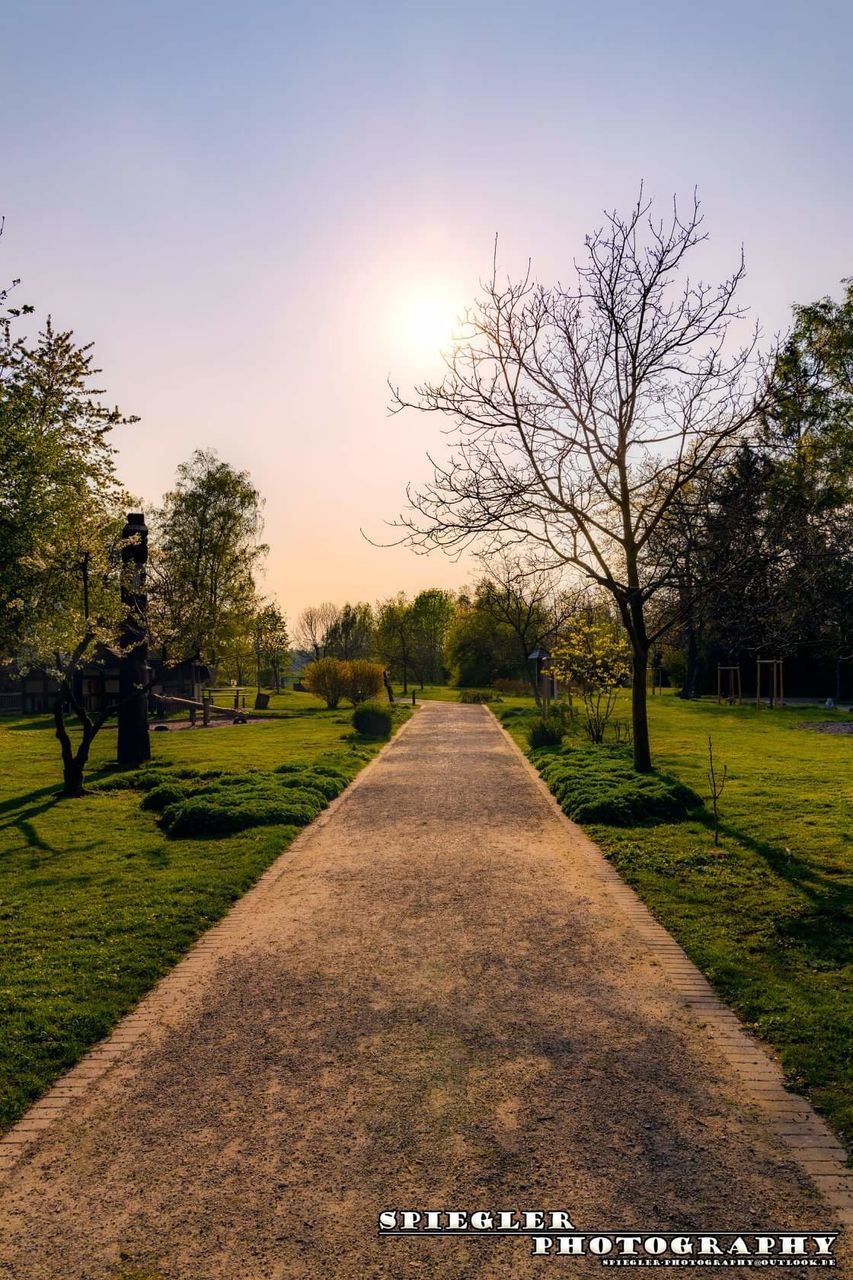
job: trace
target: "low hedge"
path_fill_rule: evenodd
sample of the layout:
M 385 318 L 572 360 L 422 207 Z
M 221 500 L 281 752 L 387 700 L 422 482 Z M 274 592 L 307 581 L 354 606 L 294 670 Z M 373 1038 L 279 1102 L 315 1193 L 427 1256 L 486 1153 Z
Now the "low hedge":
M 597 745 L 566 747 L 558 752 L 534 752 L 533 758 L 543 778 L 567 815 L 579 823 L 600 823 L 617 826 L 631 826 L 684 820 L 693 809 L 702 808 L 702 798 L 687 786 L 661 773 L 639 774 L 633 770 L 630 751 L 622 747 Z
M 352 716 L 352 723 L 357 733 L 366 738 L 385 739 L 390 738 L 392 730 L 392 713 L 390 707 L 376 702 L 364 702 L 355 709 Z
M 545 747 L 559 746 L 566 731 L 567 726 L 562 716 L 556 715 L 550 715 L 546 717 L 540 716 L 530 721 L 526 731 L 528 746 L 533 750 Z
M 194 769 L 189 767 L 147 766 L 135 771 L 124 771 L 93 785 L 95 790 L 133 789 L 143 792 L 140 808 L 160 814 L 160 824 L 169 836 L 187 838 L 226 835 L 252 827 L 276 824 L 303 826 L 312 821 L 348 784 L 352 775 L 344 762 L 340 765 L 284 763 L 271 772 L 251 768 L 237 773 L 218 769 Z

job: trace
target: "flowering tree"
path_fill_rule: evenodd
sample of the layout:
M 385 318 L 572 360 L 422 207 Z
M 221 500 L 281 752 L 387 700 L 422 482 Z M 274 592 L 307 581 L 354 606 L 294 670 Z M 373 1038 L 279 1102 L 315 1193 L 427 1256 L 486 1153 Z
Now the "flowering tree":
M 82 667 L 95 661 L 109 648 L 118 656 L 128 609 L 120 590 L 123 517 L 131 501 L 116 478 L 109 434 L 114 426 L 131 421 L 100 401 L 101 391 L 91 386 L 96 370 L 90 345 L 78 346 L 71 333 L 55 329 L 49 319 L 34 341 L 13 337 L 10 320 L 0 323 L 0 660 L 13 661 L 19 673 L 41 668 L 58 683 L 53 715 L 63 763 L 64 795 L 79 797 L 92 740 L 117 704 L 91 714 L 77 695 L 76 676 Z M 72 739 L 65 719 L 70 710 L 80 725 L 79 737 Z
M 578 617 L 552 647 L 551 667 L 558 680 L 572 684 L 580 694 L 585 712 L 587 733 L 592 742 L 601 743 L 614 707 L 617 688 L 630 677 L 631 670 L 629 648 L 625 638 L 610 618 L 589 614 Z

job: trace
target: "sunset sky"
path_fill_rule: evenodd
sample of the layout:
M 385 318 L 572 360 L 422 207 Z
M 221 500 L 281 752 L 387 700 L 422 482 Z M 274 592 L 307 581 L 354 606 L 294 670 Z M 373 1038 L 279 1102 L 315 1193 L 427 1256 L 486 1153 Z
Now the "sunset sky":
M 22 277 L 19 297 L 94 344 L 110 399 L 143 420 L 118 436 L 121 478 L 150 505 L 170 486 L 176 464 L 202 445 L 250 472 L 264 495 L 269 560 L 264 585 L 292 615 L 316 600 L 374 599 L 400 589 L 461 585 L 471 566 L 368 545 L 358 530 L 378 538 L 403 501 L 405 483 L 426 476 L 425 450 L 443 447 L 436 419 L 387 416 L 387 378 L 406 385 L 436 370 L 436 352 L 490 264 L 496 233 L 503 267 L 514 273 L 530 258 L 540 279 L 570 278 L 572 259 L 606 207 L 631 205 L 640 181 L 662 202 L 699 186 L 712 239 L 701 265 L 708 277 L 728 272 L 744 243 L 749 271 L 742 295 L 769 335 L 787 325 L 791 303 L 839 291 L 840 278 L 853 273 L 850 57 L 853 6 L 844 2 L 609 3 L 544 2 L 312 3 L 200 0 L 5 0 L 0 38 L 4 132 L 0 188 L 0 280 Z

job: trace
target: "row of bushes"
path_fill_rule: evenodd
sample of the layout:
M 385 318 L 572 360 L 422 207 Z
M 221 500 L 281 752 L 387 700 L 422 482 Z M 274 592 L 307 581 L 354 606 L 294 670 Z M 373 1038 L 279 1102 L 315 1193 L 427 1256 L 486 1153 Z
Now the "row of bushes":
M 378 695 L 383 688 L 384 682 L 383 668 L 379 664 L 360 659 L 342 660 L 332 657 L 324 657 L 306 665 L 301 673 L 301 683 L 310 692 L 323 699 L 328 709 L 335 709 L 342 699 L 347 699 L 355 707 Z
M 678 780 L 659 773 L 639 774 L 634 771 L 630 751 L 622 746 L 578 745 L 564 748 L 560 751 L 533 752 L 533 758 L 543 778 L 567 815 L 579 823 L 601 823 L 617 826 L 633 826 L 649 823 L 682 821 L 693 811 L 702 807 L 702 798 Z
M 358 751 L 348 758 L 310 765 L 284 763 L 269 771 L 254 769 L 235 772 L 220 768 L 175 767 L 153 761 L 139 770 L 118 773 L 92 784 L 92 791 L 137 790 L 142 792 L 141 808 L 158 814 L 161 827 L 173 838 L 199 838 L 227 835 L 253 827 L 277 824 L 301 827 L 309 824 L 349 783 L 357 760 L 364 759 L 364 752 Z M 361 702 L 353 712 L 353 725 L 364 738 L 388 739 L 393 728 L 392 708 L 380 703 Z
M 600 744 L 566 741 L 573 724 L 569 708 L 557 706 L 546 717 L 531 713 L 529 708 L 507 708 L 499 716 L 506 726 L 524 725 L 531 758 L 568 817 L 582 823 L 600 823 L 617 826 L 630 826 L 683 820 L 693 811 L 702 808 L 703 802 L 699 795 L 675 779 L 659 773 L 638 774 L 634 771 L 630 748 L 622 743 Z
M 342 763 L 308 765 L 284 764 L 271 771 L 247 770 L 237 773 L 216 769 L 177 768 L 153 764 L 137 771 L 119 774 L 94 784 L 91 789 L 95 791 L 130 789 L 142 791 L 141 808 L 159 814 L 160 825 L 171 837 L 198 838 L 226 835 L 252 827 L 277 824 L 306 826 L 349 784 L 353 771 Z

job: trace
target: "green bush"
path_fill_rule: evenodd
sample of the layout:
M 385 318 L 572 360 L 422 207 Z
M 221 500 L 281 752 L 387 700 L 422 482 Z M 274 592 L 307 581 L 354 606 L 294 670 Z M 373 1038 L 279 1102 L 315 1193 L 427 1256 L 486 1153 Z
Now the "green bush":
M 302 683 L 312 694 L 323 699 L 328 709 L 335 709 L 343 697 L 347 696 L 350 676 L 348 663 L 332 657 L 323 657 L 307 664 L 302 671 Z
M 533 750 L 545 747 L 559 746 L 567 730 L 566 722 L 561 715 L 553 713 L 545 717 L 540 715 L 530 723 L 527 729 L 527 739 L 529 747 Z
M 363 737 L 389 739 L 392 729 L 392 714 L 390 708 L 380 703 L 374 702 L 364 702 L 355 709 L 352 716 L 352 724 L 356 731 Z
M 617 826 L 630 826 L 683 820 L 691 810 L 701 807 L 703 801 L 695 792 L 676 780 L 658 773 L 638 774 L 633 771 L 630 752 L 623 747 L 598 745 L 573 747 L 535 760 L 542 776 L 568 817 L 582 823 L 601 823 Z
M 503 700 L 499 692 L 488 690 L 466 689 L 461 692 L 459 698 L 459 703 L 470 704 L 484 704 L 494 702 L 499 704 Z
M 220 768 L 199 769 L 188 766 L 175 767 L 166 762 L 156 762 L 152 761 L 135 770 L 127 770 L 110 775 L 91 784 L 89 789 L 93 791 L 138 790 L 145 792 L 151 791 L 166 783 L 170 783 L 180 780 L 200 780 L 222 776 L 226 771 Z
M 99 790 L 135 789 L 144 792 L 140 808 L 161 814 L 160 823 L 170 836 L 189 838 L 224 835 L 256 826 L 276 824 L 303 826 L 313 820 L 348 784 L 353 770 L 336 761 L 329 764 L 284 763 L 271 772 L 254 769 L 233 772 L 211 768 L 154 766 L 112 775 L 94 786 Z
M 170 836 L 190 838 L 224 835 L 256 826 L 279 824 L 306 826 L 325 808 L 326 798 L 316 790 L 279 784 L 269 776 L 266 785 L 256 784 L 242 788 L 235 786 L 207 788 L 166 807 L 160 822 Z
M 383 675 L 383 669 L 380 664 L 361 659 L 352 659 L 346 663 L 348 674 L 347 696 L 354 707 L 361 704 L 377 695 L 382 691 L 384 682 Z
M 185 785 L 170 778 L 147 792 L 143 797 L 140 807 L 144 810 L 149 810 L 157 812 L 161 812 L 168 806 L 179 802 L 189 796 L 189 788 Z

